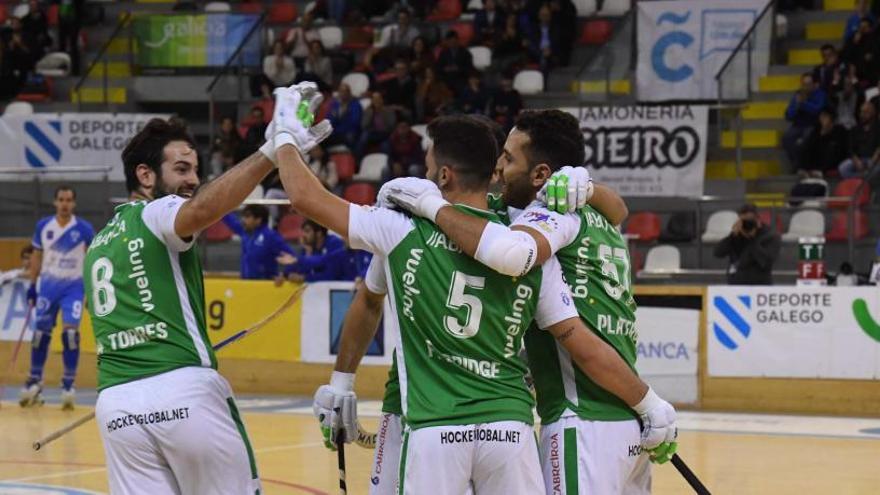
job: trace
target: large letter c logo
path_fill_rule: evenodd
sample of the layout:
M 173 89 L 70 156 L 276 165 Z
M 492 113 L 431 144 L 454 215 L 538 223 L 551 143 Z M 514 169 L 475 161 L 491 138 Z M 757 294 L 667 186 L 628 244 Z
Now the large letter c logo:
M 666 65 L 664 58 L 668 49 L 674 45 L 678 45 L 684 48 L 688 47 L 694 42 L 694 38 L 686 32 L 680 31 L 676 31 L 665 34 L 658 39 L 652 50 L 651 56 L 652 66 L 655 72 L 661 79 L 671 82 L 679 82 L 691 76 L 694 73 L 693 68 L 685 64 L 676 68 L 672 68 Z

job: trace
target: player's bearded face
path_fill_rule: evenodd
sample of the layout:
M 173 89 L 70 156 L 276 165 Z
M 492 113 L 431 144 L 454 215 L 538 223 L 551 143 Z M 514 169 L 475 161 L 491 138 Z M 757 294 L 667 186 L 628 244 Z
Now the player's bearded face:
M 513 129 L 507 138 L 496 168 L 501 170 L 500 177 L 501 194 L 505 204 L 518 208 L 524 208 L 534 200 L 537 192 L 532 183 L 531 173 L 524 149 L 530 139 L 526 133 Z
M 154 199 L 173 194 L 188 198 L 193 196 L 200 184 L 200 180 L 197 173 L 198 169 L 198 157 L 196 151 L 183 141 L 174 141 L 165 146 L 164 153 L 166 159 L 161 166 L 161 173 L 157 175 L 153 189 L 153 195 Z

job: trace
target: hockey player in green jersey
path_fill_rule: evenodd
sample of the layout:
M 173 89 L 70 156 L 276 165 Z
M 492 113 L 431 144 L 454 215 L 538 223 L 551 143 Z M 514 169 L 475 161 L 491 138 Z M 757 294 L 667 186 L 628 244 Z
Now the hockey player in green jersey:
M 525 368 L 517 356 L 523 330 L 532 320 L 558 338 L 579 365 L 591 370 L 591 376 L 629 403 L 636 404 L 648 390 L 612 349 L 589 331 L 571 309 L 571 297 L 552 259 L 526 276 L 511 278 L 488 269 L 468 256 L 445 238 L 433 223 L 390 210 L 355 206 L 323 189 L 302 160 L 299 141 L 308 135 L 302 122 L 297 122 L 292 111 L 317 90 L 277 90 L 275 143 L 281 179 L 295 209 L 349 239 L 351 245 L 385 256 L 388 293 L 394 310 L 388 315 L 401 338 L 396 357 L 406 429 L 401 460 L 400 484 L 402 493 L 462 494 L 470 484 L 476 494 L 544 492 L 531 425 L 531 399 L 523 380 Z M 495 146 L 485 127 L 463 116 L 435 119 L 427 129 L 433 142 L 427 154 L 428 172 L 460 210 L 496 223 L 499 218 L 486 210 L 486 190 L 494 168 Z M 353 376 L 335 372 L 330 384 L 317 391 L 315 409 L 328 427 L 342 423 L 348 442 L 356 437 L 356 403 L 352 388 Z
M 217 364 L 205 326 L 204 288 L 199 256 L 194 245 L 198 233 L 238 206 L 273 168 L 274 146 L 265 147 L 208 184 L 199 187 L 197 151 L 186 129 L 172 121 L 153 119 L 131 140 L 122 153 L 127 188 L 133 200 L 116 208 L 113 218 L 96 236 L 88 250 L 84 267 L 85 289 L 96 340 L 98 364 L 98 395 L 96 414 L 106 455 L 111 493 L 200 494 L 256 494 L 261 490 L 255 460 L 228 382 L 216 372 Z
M 552 174 L 564 164 L 584 163 L 584 141 L 576 118 L 557 110 L 523 112 L 509 136 L 499 163 L 503 176 L 502 197 L 508 207 L 524 209 L 509 228 L 460 215 L 453 208 L 443 207 L 436 214 L 437 225 L 465 252 L 503 274 L 521 275 L 556 254 L 582 320 L 634 369 L 636 355 L 635 304 L 630 287 L 629 258 L 625 242 L 613 224 L 589 206 L 567 216 L 551 211 L 535 198 L 541 192 L 553 197 L 554 191 L 541 191 Z M 529 330 L 524 339 L 538 399 L 537 409 L 542 420 L 541 451 L 547 493 L 641 494 L 650 492 L 650 468 L 647 455 L 642 449 L 652 450 L 652 461 L 665 462 L 675 450 L 675 411 L 651 390 L 632 408 L 582 372 L 567 351 L 544 332 Z M 436 204 L 439 193 L 429 180 L 400 179 L 385 184 L 379 200 L 395 202 L 417 215 L 425 214 L 422 204 Z M 585 188 L 560 190 L 562 199 L 572 192 L 570 203 L 583 202 L 591 195 L 591 181 L 578 181 Z

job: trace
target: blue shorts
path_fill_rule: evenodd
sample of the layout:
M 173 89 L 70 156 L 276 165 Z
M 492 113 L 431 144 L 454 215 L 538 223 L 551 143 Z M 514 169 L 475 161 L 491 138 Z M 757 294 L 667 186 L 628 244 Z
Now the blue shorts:
M 60 309 L 64 326 L 78 328 L 82 314 L 84 295 L 82 285 L 64 288 L 63 290 L 51 291 L 39 290 L 35 312 L 35 326 L 39 331 L 51 332 L 55 325 L 59 309 Z

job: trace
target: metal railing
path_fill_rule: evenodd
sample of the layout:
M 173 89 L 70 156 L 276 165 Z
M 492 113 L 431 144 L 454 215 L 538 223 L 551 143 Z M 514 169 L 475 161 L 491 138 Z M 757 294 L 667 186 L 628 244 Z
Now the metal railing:
M 81 87 L 100 61 L 103 65 L 102 83 L 103 97 L 103 102 L 106 107 L 109 101 L 108 94 L 108 61 L 105 55 L 110 46 L 117 38 L 125 27 L 129 26 L 132 15 L 129 11 L 125 11 L 119 19 L 111 35 L 104 43 L 96 56 L 75 85 L 73 91 L 77 96 L 77 107 L 78 111 L 82 112 L 82 96 L 80 92 Z
M 618 21 L 615 27 L 610 40 L 597 52 L 587 59 L 578 70 L 575 77 L 579 105 L 608 102 L 614 93 L 614 72 L 616 68 L 623 69 L 623 78 L 630 79 L 629 74 L 635 69 L 637 47 L 634 41 L 636 34 L 636 0 L 631 0 L 631 6 L 629 12 Z M 622 47 L 619 42 L 627 32 L 627 28 L 632 42 Z

